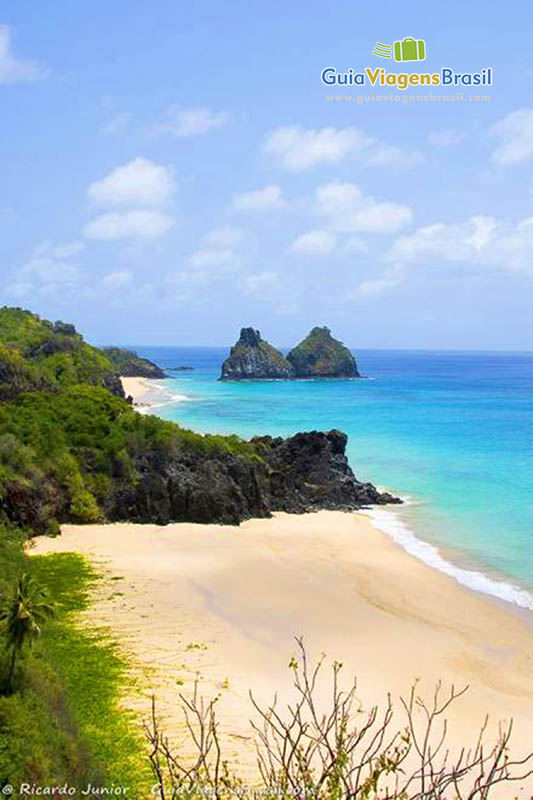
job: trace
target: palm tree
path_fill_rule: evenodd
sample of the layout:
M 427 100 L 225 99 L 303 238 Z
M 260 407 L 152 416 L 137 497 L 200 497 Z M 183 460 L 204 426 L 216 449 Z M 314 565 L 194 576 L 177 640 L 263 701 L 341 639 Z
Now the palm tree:
M 49 599 L 45 590 L 37 585 L 34 579 L 28 574 L 22 574 L 17 583 L 11 600 L 7 602 L 7 607 L 0 612 L 0 619 L 6 623 L 6 630 L 8 647 L 12 649 L 11 660 L 8 678 L 8 687 L 11 692 L 16 659 L 26 641 L 30 645 L 41 633 L 41 626 L 44 621 L 54 615 L 55 611 L 54 605 Z

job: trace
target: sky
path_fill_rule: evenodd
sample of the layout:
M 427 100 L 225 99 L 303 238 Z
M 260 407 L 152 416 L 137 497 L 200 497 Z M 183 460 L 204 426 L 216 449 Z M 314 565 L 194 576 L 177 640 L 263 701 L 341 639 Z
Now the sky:
M 348 346 L 364 348 L 533 350 L 532 302 L 533 272 L 533 55 L 531 49 L 533 8 L 527 0 L 501 4 L 482 2 L 345 2 L 231 0 L 194 2 L 122 0 L 60 0 L 47 4 L 7 0 L 0 10 L 0 304 L 27 307 L 46 318 L 70 320 L 95 344 L 226 345 L 234 341 L 241 326 L 252 325 L 276 346 L 291 346 L 316 325 L 327 324 Z M 327 66 L 339 71 L 438 72 L 444 67 L 468 74 L 492 66 L 493 86 L 431 87 L 325 86 L 320 75 Z M 426 41 L 426 61 L 406 64 L 372 55 L 376 42 L 391 44 L 408 36 Z M 430 94 L 440 100 L 403 100 Z M 449 100 L 460 91 L 466 101 Z

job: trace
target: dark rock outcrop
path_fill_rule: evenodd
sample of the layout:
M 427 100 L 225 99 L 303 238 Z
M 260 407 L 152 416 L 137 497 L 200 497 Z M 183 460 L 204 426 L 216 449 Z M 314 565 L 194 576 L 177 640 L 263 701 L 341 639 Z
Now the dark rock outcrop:
M 349 349 L 339 341 L 332 337 L 330 329 L 326 327 L 314 327 L 304 340 L 289 352 L 287 359 L 293 369 L 294 376 L 298 378 L 319 377 L 337 378 L 360 377 L 355 359 Z
M 281 353 L 268 343 L 262 339 L 259 331 L 252 328 L 242 328 L 238 342 L 233 346 L 227 359 L 222 363 L 221 380 L 266 379 L 283 379 L 292 377 L 292 367 Z
M 126 377 L 143 377 L 153 379 L 161 379 L 166 377 L 166 373 L 153 362 L 145 358 L 139 356 L 133 351 L 121 348 L 109 347 L 101 350 L 113 365 L 119 375 Z
M 302 342 L 292 349 L 286 357 L 261 338 L 260 332 L 251 328 L 243 328 L 238 341 L 231 350 L 228 358 L 222 363 L 221 380 L 265 379 L 340 378 L 360 378 L 355 359 L 350 350 L 339 341 L 332 337 L 330 329 L 326 327 L 315 327 Z
M 208 459 L 192 451 L 181 450 L 165 458 L 159 453 L 142 452 L 135 465 L 140 478 L 136 484 L 117 488 L 109 499 L 106 512 L 109 519 L 165 524 L 174 521 L 233 524 L 252 517 L 269 517 L 273 511 L 301 513 L 323 509 L 350 511 L 372 504 L 401 503 L 399 499 L 380 493 L 372 484 L 359 482 L 350 467 L 345 454 L 347 439 L 345 434 L 335 430 L 328 433 L 317 432 L 301 433 L 289 438 L 258 437 L 250 440 L 259 457 L 252 459 L 229 453 L 213 453 Z
M 402 501 L 386 493 L 381 493 L 371 484 L 358 481 L 349 464 L 346 455 L 347 435 L 337 429 L 327 433 L 316 431 L 297 434 L 289 438 L 258 437 L 252 440 L 264 455 L 270 469 L 270 506 L 272 510 L 299 513 L 320 509 L 352 510 L 371 504 L 398 503 Z

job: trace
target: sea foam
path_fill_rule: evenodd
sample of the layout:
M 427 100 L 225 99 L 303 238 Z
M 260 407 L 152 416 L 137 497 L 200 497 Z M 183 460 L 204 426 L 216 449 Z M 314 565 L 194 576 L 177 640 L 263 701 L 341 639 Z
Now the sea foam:
M 375 527 L 389 536 L 409 553 L 429 566 L 453 578 L 459 583 L 471 589 L 497 598 L 525 609 L 533 610 L 533 594 L 513 584 L 497 580 L 480 572 L 459 567 L 446 560 L 435 546 L 418 538 L 405 522 L 400 518 L 399 514 L 389 510 L 374 508 L 360 512 L 369 516 Z

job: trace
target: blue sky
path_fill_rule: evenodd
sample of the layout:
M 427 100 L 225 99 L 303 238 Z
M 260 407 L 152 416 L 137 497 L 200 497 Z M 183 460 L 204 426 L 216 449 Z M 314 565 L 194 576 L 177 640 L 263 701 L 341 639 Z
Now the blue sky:
M 57 0 L 45 8 L 39 3 L 4 2 L 0 18 L 0 87 L 2 130 L 0 201 L 1 262 L 0 303 L 29 307 L 47 318 L 72 320 L 95 343 L 182 344 L 228 344 L 242 325 L 254 325 L 276 345 L 291 345 L 314 324 L 327 324 L 350 346 L 458 349 L 533 349 L 531 294 L 533 275 L 533 121 L 531 33 L 533 10 L 529 2 L 512 2 L 503 9 L 487 2 L 410 3 L 302 2 L 207 1 L 200 3 Z M 491 65 L 495 84 L 482 90 L 488 102 L 328 102 L 327 95 L 428 95 L 428 89 L 326 88 L 320 81 L 321 70 L 329 65 L 339 70 L 385 67 L 388 71 L 475 72 Z M 406 36 L 426 39 L 427 60 L 407 67 L 371 56 L 375 41 L 391 43 Z M 449 88 L 435 87 L 433 95 L 451 95 Z M 464 96 L 482 92 L 463 86 Z

